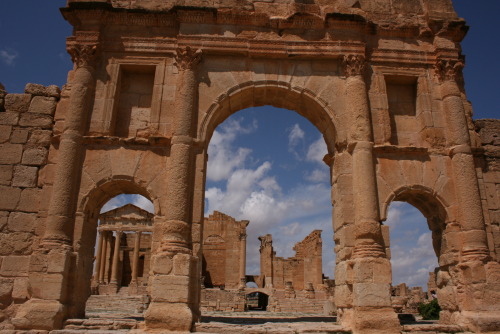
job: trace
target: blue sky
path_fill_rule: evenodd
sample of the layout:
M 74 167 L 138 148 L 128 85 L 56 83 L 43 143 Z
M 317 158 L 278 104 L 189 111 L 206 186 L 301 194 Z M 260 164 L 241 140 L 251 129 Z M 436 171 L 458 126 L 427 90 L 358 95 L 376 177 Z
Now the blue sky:
M 272 233 L 278 256 L 292 256 L 294 243 L 301 240 L 314 229 L 323 229 L 325 275 L 332 276 L 334 264 L 328 167 L 319 161 L 325 149 L 319 133 L 309 122 L 294 112 L 266 107 L 247 110 L 235 114 L 218 127 L 210 145 L 210 157 L 207 181 L 206 204 L 207 214 L 216 209 L 242 219 L 249 219 L 248 273 L 258 273 L 258 235 Z M 0 13 L 0 81 L 10 93 L 22 93 L 27 82 L 62 86 L 72 65 L 70 58 L 65 51 L 65 38 L 71 34 L 71 27 L 63 20 L 57 8 L 65 6 L 65 0 L 13 0 L 3 1 Z M 500 1 L 496 0 L 455 0 L 454 5 L 460 16 L 466 19 L 471 28 L 462 45 L 466 57 L 465 78 L 467 95 L 474 107 L 474 118 L 498 118 L 500 102 L 499 86 L 500 70 L 496 58 L 500 50 L 498 20 L 500 13 Z M 426 285 L 428 271 L 436 265 L 430 239 L 430 233 L 421 214 L 409 205 L 395 203 L 391 206 L 387 223 L 391 228 L 391 241 L 394 283 L 406 282 L 411 285 Z M 131 199 L 119 198 L 105 207 L 110 208 Z M 151 205 L 142 199 L 133 199 L 146 208 Z

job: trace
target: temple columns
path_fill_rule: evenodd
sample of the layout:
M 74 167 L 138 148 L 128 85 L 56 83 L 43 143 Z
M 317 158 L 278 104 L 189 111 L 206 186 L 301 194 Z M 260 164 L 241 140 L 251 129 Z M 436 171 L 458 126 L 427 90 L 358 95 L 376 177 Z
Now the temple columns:
M 170 170 L 167 186 L 167 195 L 164 202 L 165 210 L 165 216 L 155 218 L 153 229 L 153 243 L 157 245 L 154 250 L 149 288 L 152 301 L 145 315 L 146 327 L 152 329 L 163 329 L 173 331 L 187 331 L 191 330 L 199 312 L 199 306 L 196 302 L 197 284 L 197 278 L 198 259 L 192 255 L 191 235 L 192 213 L 192 204 L 195 168 L 194 159 L 194 144 L 198 83 L 196 76 L 196 68 L 201 58 L 201 50 L 196 51 L 187 47 L 177 49 L 176 64 L 179 70 L 176 87 L 175 110 L 173 125 L 174 133 L 172 138 L 169 162 Z
M 363 75 L 365 63 L 364 56 L 350 55 L 343 58 L 346 77 L 346 105 L 347 113 L 350 117 L 349 141 L 348 148 L 352 156 L 352 176 L 354 211 L 354 231 L 355 237 L 353 254 L 347 265 L 352 274 L 345 274 L 351 277 L 348 282 L 352 284 L 352 307 L 342 310 L 341 322 L 353 330 L 353 333 L 400 333 L 399 321 L 391 305 L 391 284 L 392 280 L 391 265 L 385 253 L 378 207 L 378 196 L 373 149 L 373 139 L 367 90 Z

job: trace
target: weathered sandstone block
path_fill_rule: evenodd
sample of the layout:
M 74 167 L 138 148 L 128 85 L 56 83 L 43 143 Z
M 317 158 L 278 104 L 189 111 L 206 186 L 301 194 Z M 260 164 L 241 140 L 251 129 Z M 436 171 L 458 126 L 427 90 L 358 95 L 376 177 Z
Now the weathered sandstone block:
M 0 186 L 0 210 L 14 210 L 16 207 L 19 201 L 21 193 L 21 189 L 19 188 L 15 188 L 4 186 Z
M 25 114 L 21 114 L 21 119 L 20 117 L 19 123 L 21 126 L 38 127 L 45 129 L 51 128 L 53 124 L 53 118 L 49 115 L 30 113 L 23 113 Z
M 30 130 L 21 128 L 22 129 L 14 129 L 10 141 L 13 144 L 23 144 L 27 142 L 29 134 L 29 131 Z
M 0 154 L 0 164 L 16 164 L 21 162 L 22 152 L 23 148 L 21 144 L 17 144 L 3 143 L 5 144 L 0 144 L 0 152 L 2 152 L 2 154 Z
M 42 85 L 38 84 L 28 83 L 25 87 L 25 93 L 34 95 L 35 96 L 43 96 L 50 97 L 59 98 L 61 93 L 59 87 L 52 85 L 46 87 Z
M 31 95 L 29 94 L 9 94 L 5 96 L 5 99 L 4 106 L 7 112 L 18 112 L 22 113 L 28 111 L 29 106 L 31 99 Z
M 28 111 L 32 113 L 37 113 L 42 114 L 53 115 L 55 111 L 57 102 L 56 98 L 53 97 L 35 96 L 32 100 Z
M 8 227 L 10 231 L 15 232 L 33 232 L 36 219 L 36 214 L 31 214 L 20 212 L 12 212 L 9 217 L 8 223 Z
M 11 184 L 15 187 L 36 187 L 37 182 L 38 168 L 34 167 L 18 165 L 14 167 L 14 176 Z
M 64 307 L 60 302 L 53 300 L 47 300 L 31 299 L 22 305 L 21 306 L 16 315 L 12 320 L 12 324 L 18 329 L 30 329 L 35 328 L 45 330 L 49 330 L 57 328 L 61 328 L 64 315 Z
M 45 164 L 47 160 L 48 152 L 48 150 L 42 147 L 38 147 L 36 148 L 30 148 L 25 150 L 22 157 L 22 164 L 26 165 L 35 166 L 40 166 Z
M 12 128 L 12 126 L 8 125 L 0 125 L 0 143 L 3 143 L 9 140 L 11 134 Z
M 2 262 L 2 266 L 0 270 L 0 275 L 7 277 L 27 276 L 28 272 L 29 262 L 29 256 L 5 256 Z
M 9 165 L 0 165 L 0 185 L 10 185 L 13 175 L 13 166 Z

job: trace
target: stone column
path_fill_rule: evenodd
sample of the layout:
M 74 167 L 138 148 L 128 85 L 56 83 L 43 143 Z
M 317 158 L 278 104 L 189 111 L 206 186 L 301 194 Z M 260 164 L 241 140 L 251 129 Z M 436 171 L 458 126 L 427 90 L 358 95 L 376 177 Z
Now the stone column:
M 489 257 L 483 212 L 471 146 L 465 111 L 460 91 L 455 78 L 460 74 L 464 65 L 462 61 L 444 60 L 439 60 L 436 65 L 436 72 L 441 82 L 441 91 L 443 102 L 443 111 L 446 118 L 446 133 L 451 156 L 454 176 L 461 219 L 461 224 L 463 239 L 462 256 L 464 260 L 471 259 L 485 260 Z
M 247 235 L 245 234 L 241 234 L 240 237 L 240 250 L 239 263 L 239 267 L 240 287 L 242 284 L 244 288 L 246 281 L 246 239 Z
M 107 231 L 102 231 L 103 243 L 101 253 L 100 271 L 99 282 L 101 284 L 105 283 L 105 278 L 106 260 L 108 245 L 109 232 Z
M 169 161 L 170 171 L 167 183 L 167 195 L 165 199 L 165 216 L 155 218 L 153 233 L 154 242 L 157 246 L 152 261 L 152 275 L 149 286 L 152 301 L 145 315 L 146 327 L 153 329 L 163 329 L 173 331 L 190 331 L 199 312 L 199 305 L 195 303 L 197 289 L 195 285 L 200 283 L 196 280 L 197 258 L 192 255 L 191 237 L 192 207 L 194 180 L 194 143 L 198 85 L 196 69 L 201 59 L 201 50 L 193 50 L 187 47 L 177 49 L 176 64 L 179 71 L 177 78 L 173 126 L 173 133 Z
M 355 240 L 352 258 L 348 261 L 352 271 L 352 310 L 343 310 L 342 323 L 353 329 L 353 333 L 400 333 L 399 321 L 391 305 L 390 292 L 392 278 L 390 261 L 386 258 L 378 207 L 378 197 L 373 150 L 373 138 L 366 84 L 363 76 L 365 64 L 364 56 L 358 55 L 344 56 L 343 62 L 346 76 L 346 105 L 347 113 L 350 117 L 349 142 L 349 149 L 352 153 L 352 177 L 354 201 L 354 226 Z
M 100 280 L 100 271 L 102 255 L 102 251 L 104 239 L 104 231 L 100 231 L 97 246 L 96 256 L 94 274 L 94 282 L 98 283 Z
M 82 137 L 86 128 L 87 119 L 91 109 L 91 100 L 95 86 L 94 69 L 91 64 L 97 48 L 97 40 L 87 40 L 81 43 L 75 39 L 68 42 L 68 51 L 71 55 L 75 66 L 71 82 L 67 83 L 70 88 L 70 96 L 59 144 L 53 184 L 44 233 L 39 248 L 31 258 L 34 262 L 30 267 L 29 278 L 33 293 L 32 298 L 21 306 L 18 311 L 20 318 L 13 318 L 12 323 L 21 330 L 26 323 L 30 324 L 30 329 L 42 329 L 47 330 L 61 328 L 64 320 L 74 308 L 71 299 L 67 297 L 73 293 L 69 291 L 74 285 L 69 284 L 71 262 L 72 242 L 75 214 L 75 202 L 79 192 L 78 187 L 81 173 Z M 47 268 L 52 268 L 51 273 L 47 272 Z M 94 33 L 92 37 L 98 37 L 98 33 Z
M 113 231 L 107 231 L 106 246 L 105 252 L 104 255 L 104 263 L 105 261 L 104 270 L 104 282 L 107 284 L 111 283 L 110 282 L 110 274 L 112 262 L 112 240 L 113 234 L 112 236 Z
M 120 251 L 121 237 L 123 232 L 117 230 L 116 234 L 114 246 L 113 260 L 112 265 L 112 269 L 111 276 L 110 285 L 116 285 L 117 289 L 118 287 L 118 268 Z
M 58 160 L 56 166 L 55 177 L 48 214 L 47 223 L 41 245 L 46 248 L 53 248 L 70 247 L 72 239 L 74 220 L 74 203 L 78 194 L 77 184 L 81 171 L 82 138 L 86 129 L 87 119 L 90 112 L 91 100 L 95 84 L 94 69 L 91 65 L 98 45 L 91 45 L 68 45 L 68 51 L 71 55 L 76 67 L 74 71 L 73 79 L 70 84 L 71 90 L 69 105 L 64 122 L 64 126 L 59 145 Z
M 136 234 L 134 246 L 133 260 L 132 273 L 131 284 L 133 284 L 137 285 L 138 268 L 139 260 L 140 241 L 141 237 L 141 232 L 139 231 L 140 232 L 136 232 Z
M 438 293 L 438 300 L 445 301 L 440 317 L 441 321 L 463 325 L 475 332 L 485 332 L 498 325 L 497 319 L 500 315 L 500 299 L 498 294 L 492 295 L 491 291 L 498 291 L 500 264 L 490 258 L 480 193 L 467 123 L 466 114 L 457 80 L 464 65 L 461 60 L 438 59 L 435 69 L 441 85 L 441 92 L 443 103 L 443 112 L 446 118 L 446 131 L 456 192 L 456 198 L 458 202 L 460 232 L 462 244 L 459 262 L 454 269 L 447 270 L 442 268 L 437 277 Z

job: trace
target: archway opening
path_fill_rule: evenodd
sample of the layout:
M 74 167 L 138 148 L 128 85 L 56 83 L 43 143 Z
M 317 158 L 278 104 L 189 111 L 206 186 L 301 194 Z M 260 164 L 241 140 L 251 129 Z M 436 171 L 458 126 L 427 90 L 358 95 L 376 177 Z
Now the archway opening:
M 249 311 L 266 311 L 269 303 L 269 295 L 259 291 L 255 292 L 253 292 L 246 295 L 246 309 Z
M 246 265 L 244 274 L 247 282 L 250 276 L 259 287 L 284 290 L 287 281 L 294 281 L 293 288 L 297 291 L 303 291 L 309 281 L 319 290 L 325 276 L 333 278 L 334 265 L 330 169 L 323 159 L 329 152 L 324 135 L 306 118 L 291 110 L 268 106 L 244 109 L 230 116 L 214 130 L 208 149 L 208 162 L 205 192 L 205 215 L 211 223 L 215 216 L 230 216 L 225 221 L 231 224 L 246 220 L 250 221 L 246 227 Z M 217 239 L 225 240 L 225 246 L 216 259 L 219 264 L 229 264 L 234 269 L 224 268 L 213 269 L 205 266 L 204 278 L 216 276 L 211 271 L 231 282 L 224 285 L 228 291 L 242 286 L 236 267 L 240 264 L 241 236 L 239 230 L 231 234 L 228 227 L 221 227 L 218 235 L 213 228 L 208 226 L 206 217 L 203 238 L 210 238 L 209 250 L 203 245 L 204 266 L 214 261 L 207 258 L 209 252 L 214 252 Z M 314 252 L 302 252 L 296 246 L 315 231 L 319 232 L 318 243 L 319 254 Z M 272 249 L 265 261 L 262 241 L 259 237 L 272 235 Z
M 436 297 L 437 288 L 434 277 L 439 269 L 438 261 L 442 250 L 442 235 L 445 224 L 445 211 L 438 201 L 429 194 L 409 191 L 402 193 L 395 197 L 388 210 L 386 224 L 389 228 L 390 236 L 390 255 L 392 267 L 393 284 L 392 289 L 392 304 L 397 313 L 418 313 L 418 305 L 429 302 Z
M 107 201 L 99 211 L 96 244 L 94 248 L 94 259 L 92 280 L 93 294 L 100 295 L 116 294 L 122 290 L 127 289 L 128 294 L 141 294 L 146 292 L 149 271 L 145 266 L 149 266 L 151 254 L 151 237 L 154 206 L 150 200 L 140 194 L 120 194 Z

